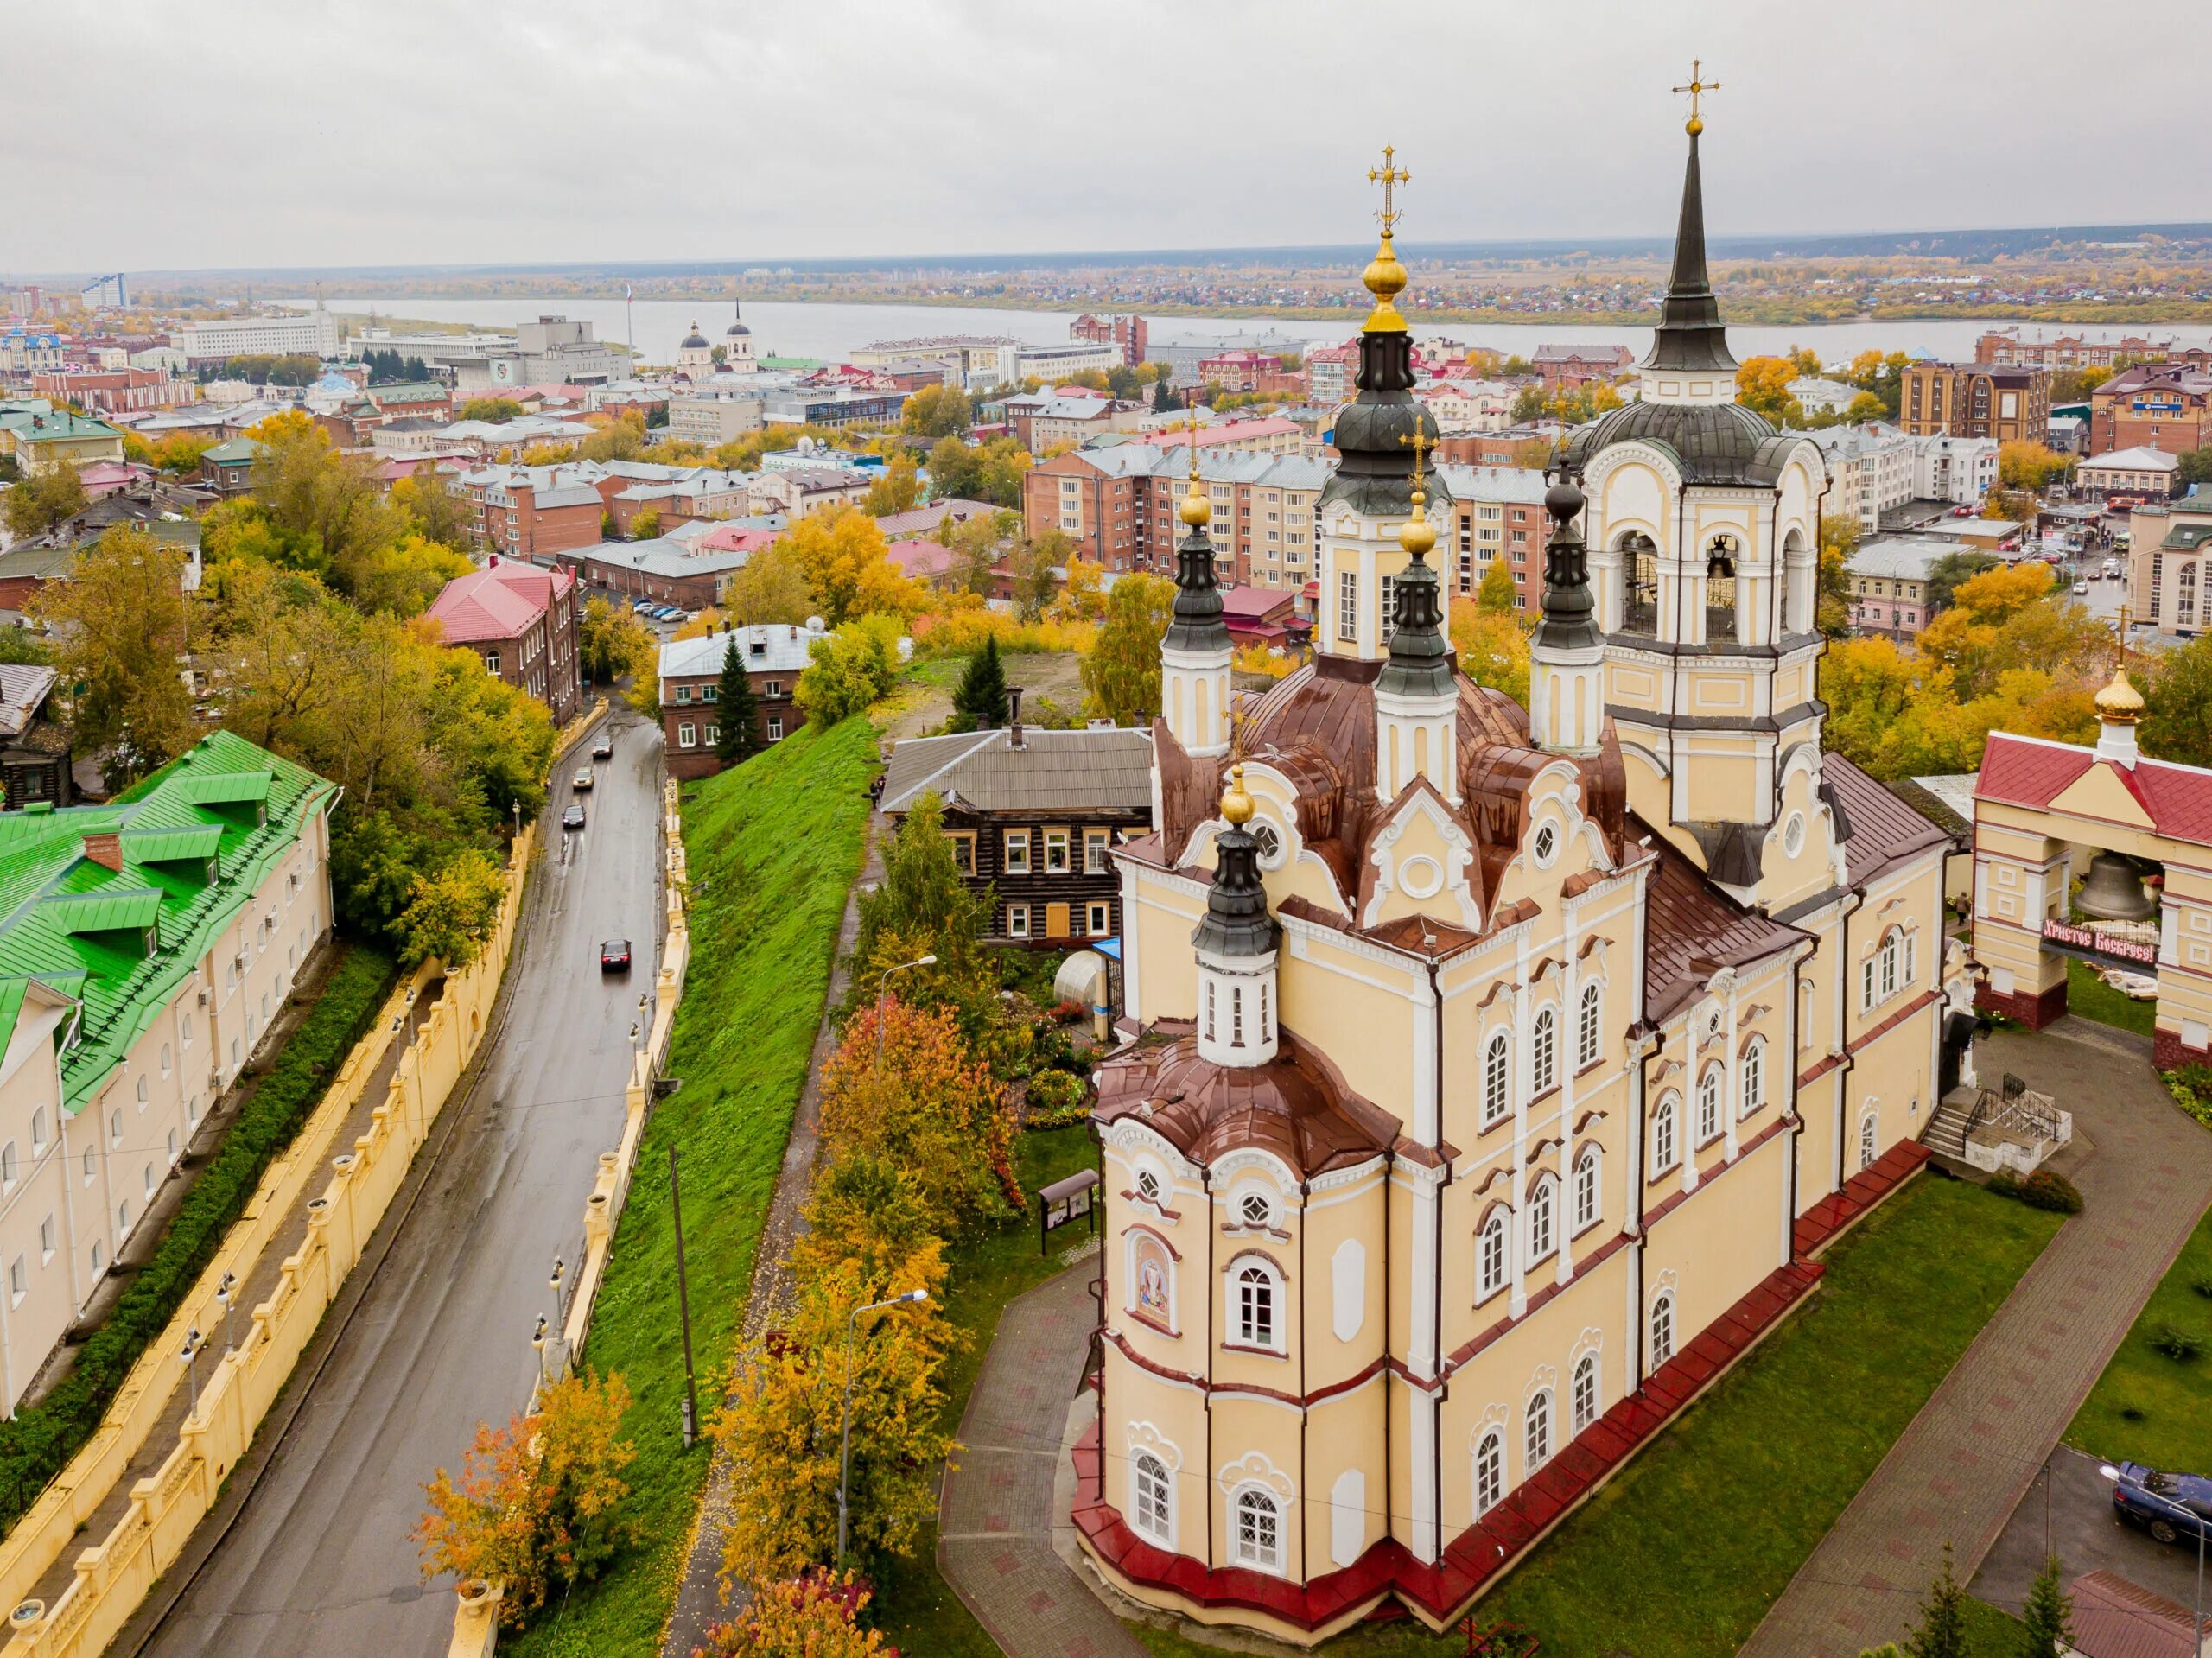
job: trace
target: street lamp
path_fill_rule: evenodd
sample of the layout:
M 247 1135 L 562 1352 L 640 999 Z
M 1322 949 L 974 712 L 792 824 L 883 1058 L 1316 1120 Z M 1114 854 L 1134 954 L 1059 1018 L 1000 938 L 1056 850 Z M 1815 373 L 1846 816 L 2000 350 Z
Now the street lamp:
M 926 1288 L 918 1288 L 889 1299 L 856 1308 L 849 1315 L 848 1342 L 841 1436 L 841 1471 L 838 1500 L 838 1521 L 837 1563 L 842 1568 L 846 1556 L 848 1539 L 848 1492 L 849 1465 L 849 1427 L 853 1350 L 857 1318 L 865 1312 L 902 1305 L 924 1303 L 929 1299 Z
M 542 1387 L 546 1380 L 544 1356 L 550 1321 L 542 1314 L 537 1318 L 531 1343 L 537 1357 L 539 1383 Z
M 887 979 L 898 972 L 936 964 L 937 957 L 931 953 L 906 962 L 885 969 L 879 976 L 879 989 L 877 1012 L 877 1040 L 874 1069 L 880 1071 L 882 1056 Z
M 2192 1658 L 2203 1635 L 2203 1580 L 2207 1530 L 2212 1528 L 2212 1519 L 2176 1502 L 2139 1482 L 2133 1489 L 2182 1517 L 2195 1530 L 2197 1541 L 2197 1566 L 2195 1601 L 2191 1625 Z M 2100 1464 L 2100 1476 L 2116 1484 L 2121 1480 L 2119 1470 L 2111 1464 Z
M 226 1271 L 218 1286 L 215 1296 L 224 1311 L 226 1346 L 225 1350 L 226 1356 L 232 1350 L 231 1317 L 237 1284 L 235 1274 Z
M 187 1365 L 188 1380 L 188 1385 L 187 1420 L 195 1413 L 197 1402 L 196 1358 L 202 1344 L 200 1332 L 196 1326 L 189 1330 L 179 1357 Z

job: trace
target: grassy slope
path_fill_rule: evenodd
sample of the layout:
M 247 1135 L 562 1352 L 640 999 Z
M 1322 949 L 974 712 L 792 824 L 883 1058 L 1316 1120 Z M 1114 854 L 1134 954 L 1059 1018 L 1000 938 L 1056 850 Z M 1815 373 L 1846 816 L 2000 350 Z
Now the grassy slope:
M 587 1345 L 588 1364 L 624 1375 L 637 1400 L 626 1426 L 639 1453 L 629 1473 L 645 1542 L 554 1617 L 500 1645 L 525 1658 L 630 1658 L 652 1652 L 672 1597 L 709 1454 L 703 1443 L 686 1455 L 679 1441 L 683 1371 L 667 1169 L 670 1146 L 679 1153 L 694 1350 L 702 1371 L 726 1366 L 751 1280 L 753 1259 L 819 1020 L 844 901 L 861 866 L 875 734 L 867 719 L 854 718 L 823 734 L 808 729 L 701 786 L 684 812 L 692 892 L 693 960 L 674 1032 L 669 1070 L 683 1085 L 657 1108 L 645 1134 L 633 1185 Z M 702 1381 L 702 1411 L 715 1390 Z
M 1895 1439 L 2056 1230 L 2058 1218 L 1946 1178 L 1924 1178 L 1885 1205 L 1830 1252 L 1827 1280 L 1810 1306 L 1784 1324 L 1477 1606 L 1484 1623 L 1510 1617 L 1540 1636 L 1546 1658 L 1600 1658 L 1623 1649 L 1642 1658 L 1719 1658 L 1735 1652 Z M 1324 1649 L 1342 1658 L 1434 1657 L 1461 1650 L 1459 1637 L 1432 1637 L 1408 1622 L 1350 1634 Z M 1139 1636 L 1162 1658 L 1195 1658 L 1205 1649 L 1148 1629 Z M 1995 1630 L 2012 1625 L 1994 1612 L 1979 1620 Z
M 2154 1001 L 2131 999 L 2104 983 L 2087 963 L 2069 958 L 2068 967 L 2068 1011 L 2082 1018 L 2132 1032 L 2147 1038 L 2153 1034 Z
M 2126 1458 L 2170 1469 L 2212 1473 L 2212 1297 L 2195 1287 L 2201 1284 L 2212 1292 L 2212 1214 L 2202 1219 L 2122 1344 L 2065 1435 L 2068 1443 L 2102 1458 Z M 2168 1322 L 2195 1331 L 2206 1350 L 2192 1361 L 2176 1361 L 2151 1346 L 2150 1332 Z
M 954 1324 L 971 1333 L 971 1345 L 953 1357 L 947 1368 L 947 1419 L 958 1423 L 1007 1302 L 1061 1271 L 1060 1253 L 1090 1236 L 1082 1223 L 1054 1233 L 1051 1256 L 1040 1255 L 1033 1205 L 1024 1217 L 983 1235 L 958 1242 L 952 1251 L 946 1312 Z M 994 1658 L 999 1650 L 934 1568 L 935 1525 L 931 1526 L 918 1558 L 884 1582 L 872 1616 L 892 1643 L 912 1658 Z M 1096 1163 L 1095 1145 L 1086 1125 L 1024 1134 L 1018 1147 L 1021 1183 L 1028 1192 Z

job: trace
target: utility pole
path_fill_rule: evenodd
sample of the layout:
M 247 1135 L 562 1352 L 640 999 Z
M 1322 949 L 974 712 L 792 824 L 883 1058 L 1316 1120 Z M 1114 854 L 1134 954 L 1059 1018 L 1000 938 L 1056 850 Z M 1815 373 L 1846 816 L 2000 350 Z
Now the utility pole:
M 696 1441 L 698 1414 L 692 1344 L 688 1306 L 688 1291 L 678 1184 L 677 1148 L 672 1143 L 668 1148 L 677 1274 L 686 1384 L 683 1420 L 683 1445 L 687 1450 Z

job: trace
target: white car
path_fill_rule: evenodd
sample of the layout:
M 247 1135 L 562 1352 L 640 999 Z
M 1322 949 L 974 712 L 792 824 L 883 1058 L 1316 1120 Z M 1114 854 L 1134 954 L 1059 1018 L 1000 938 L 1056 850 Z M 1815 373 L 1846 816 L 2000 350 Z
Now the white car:
M 2088 582 L 2085 580 L 2080 580 L 2074 582 L 2072 591 L 2077 596 L 2084 596 L 2089 594 L 2090 590 Z

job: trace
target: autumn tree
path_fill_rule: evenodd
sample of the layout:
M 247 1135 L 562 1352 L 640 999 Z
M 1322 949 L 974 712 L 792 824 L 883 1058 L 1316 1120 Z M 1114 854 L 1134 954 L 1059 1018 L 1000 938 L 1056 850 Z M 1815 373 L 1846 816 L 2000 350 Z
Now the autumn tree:
M 2145 751 L 2159 759 L 2199 766 L 2212 766 L 2212 635 L 2205 635 L 2138 662 L 2132 669 L 2147 704 L 2139 738 Z M 2143 681 L 2146 666 L 2151 669 L 2146 686 Z
M 45 536 L 86 509 L 89 502 L 76 467 L 64 464 L 34 471 L 5 492 L 4 520 L 11 535 L 19 539 Z
M 969 657 L 953 698 L 953 715 L 949 729 L 970 732 L 980 727 L 1001 727 L 1009 719 L 1007 685 L 995 635 L 987 635 L 982 648 Z
M 912 511 L 919 498 L 920 487 L 918 467 L 909 454 L 893 454 L 884 470 L 870 484 L 866 494 L 863 510 L 872 517 L 880 518 Z
M 646 446 L 645 426 L 643 414 L 634 409 L 626 410 L 585 441 L 582 447 L 582 458 L 596 461 L 639 460 Z
M 745 565 L 724 581 L 721 592 L 721 608 L 734 625 L 799 624 L 819 613 L 821 607 L 812 587 L 809 567 L 780 540 L 753 554 Z
M 1118 725 L 1141 727 L 1150 722 L 1160 710 L 1160 645 L 1170 619 L 1176 586 L 1166 578 L 1143 571 L 1121 575 L 1107 596 L 1104 617 L 1090 649 L 1084 656 L 1080 670 L 1088 716 L 1113 719 Z
M 1999 479 L 2009 489 L 2030 492 L 2039 492 L 2053 480 L 2071 471 L 2072 461 L 2054 452 L 2042 443 L 2025 441 L 2012 441 L 2001 443 L 1999 449 Z
M 1486 567 L 1476 596 L 1476 610 L 1486 613 L 1512 613 L 1517 608 L 1519 592 L 1510 569 L 1503 557 L 1493 557 Z
M 1819 523 L 1815 575 L 1815 628 L 1833 639 L 1845 637 L 1850 631 L 1848 561 L 1859 544 L 1861 530 L 1859 518 L 1847 513 L 1823 514 Z
M 268 417 L 249 433 L 260 446 L 250 473 L 254 499 L 289 563 L 325 573 L 336 589 L 350 596 L 359 590 L 376 589 L 381 595 L 392 589 L 388 565 L 380 566 L 378 557 L 404 536 L 410 523 L 405 511 L 385 499 L 374 461 L 366 455 L 337 451 L 325 429 L 296 410 Z
M 965 435 L 973 421 L 973 402 L 966 391 L 950 384 L 924 387 L 909 396 L 902 411 L 901 429 L 905 433 L 937 439 Z
M 395 482 L 390 492 L 390 502 L 408 516 L 416 534 L 427 542 L 464 552 L 469 544 L 471 516 L 468 504 L 453 490 L 445 474 L 430 464 Z
M 1019 509 L 1022 481 L 1033 459 L 1013 437 L 996 438 L 977 448 L 953 435 L 940 439 L 930 452 L 928 465 L 934 499 L 951 497 L 988 501 L 1004 508 Z
M 1789 391 L 1790 383 L 1799 376 L 1796 365 L 1785 357 L 1765 355 L 1748 358 L 1739 365 L 1736 378 L 1738 403 L 1758 412 L 1778 426 L 1803 425 L 1804 411 Z
M 1103 565 L 1070 551 L 1063 562 L 1060 590 L 1046 612 L 1052 619 L 1063 621 L 1096 622 L 1103 616 L 1106 601 Z
M 974 516 L 942 530 L 942 541 L 954 555 L 954 576 L 961 589 L 981 597 L 991 597 L 996 584 L 996 566 L 1009 539 L 1020 532 L 1020 516 L 1003 510 L 997 512 Z
M 621 1475 L 636 1453 L 619 1431 L 632 1397 L 620 1375 L 563 1376 L 543 1391 L 536 1415 L 516 1414 L 503 1429 L 480 1425 L 458 1479 L 441 1467 L 425 1488 L 429 1506 L 414 1528 L 427 1578 L 442 1572 L 501 1585 L 500 1621 L 519 1626 L 554 1593 L 594 1577 L 636 1533 L 620 1510 L 629 1489 Z
M 513 399 L 503 397 L 480 397 L 466 400 L 455 412 L 455 420 L 502 423 L 521 417 L 525 412 L 522 404 Z
M 70 581 L 48 583 L 32 601 L 31 613 L 51 630 L 57 642 L 58 695 L 78 753 L 98 756 L 110 786 L 118 787 L 173 759 L 195 740 L 190 696 L 181 677 L 187 622 L 181 587 L 185 554 L 135 529 L 109 530 L 73 566 Z
M 760 747 L 756 702 L 735 634 L 727 635 L 717 696 L 717 759 L 725 765 L 739 763 Z
M 410 901 L 396 924 L 404 938 L 400 952 L 403 965 L 411 967 L 426 959 L 439 959 L 450 969 L 458 969 L 474 959 L 480 947 L 491 937 L 505 893 L 504 873 L 483 850 L 466 848 L 434 873 L 416 876 Z
M 1525 707 L 1529 697 L 1529 631 L 1521 625 L 1516 613 L 1459 602 L 1452 607 L 1449 630 L 1460 669 L 1473 683 L 1498 690 Z
M 579 632 L 580 660 L 586 679 L 599 685 L 610 685 L 627 673 L 647 671 L 654 664 L 655 644 L 653 635 L 632 609 L 601 596 L 587 600 Z
M 873 1598 L 870 1590 L 849 1571 L 842 1578 L 830 1572 L 811 1572 L 801 1577 L 749 1585 L 743 1609 L 733 1621 L 711 1626 L 707 1634 L 703 1658 L 897 1658 L 880 1631 L 862 1628 L 858 1617 Z
M 2004 562 L 1994 555 L 1978 551 L 1967 551 L 1944 555 L 1929 567 L 1925 592 L 1929 613 L 1932 614 L 1950 607 L 1960 585 L 1984 570 L 1998 568 Z
M 1061 571 L 1075 555 L 1073 541 L 1056 528 L 1018 546 L 1008 558 L 1013 600 L 1022 620 L 1034 620 L 1052 603 L 1058 589 Z
M 181 477 L 198 472 L 207 452 L 215 446 L 213 439 L 197 433 L 178 431 L 168 434 L 153 444 L 153 463 L 162 472 L 174 477 Z
M 849 505 L 836 505 L 806 515 L 776 541 L 767 551 L 802 570 L 817 613 L 833 628 L 854 618 L 882 612 L 908 619 L 927 606 L 928 590 L 889 563 L 883 532 L 868 512 Z M 743 619 L 781 619 L 746 615 Z M 736 612 L 734 581 L 731 608 Z
M 657 507 L 647 506 L 635 514 L 631 523 L 628 539 L 634 541 L 645 541 L 658 538 L 660 533 L 661 514 Z
M 889 694 L 896 683 L 902 661 L 898 648 L 903 626 L 895 615 L 878 613 L 858 616 L 810 645 L 810 664 L 801 673 L 793 691 L 794 702 L 813 726 L 826 727 L 862 712 Z

